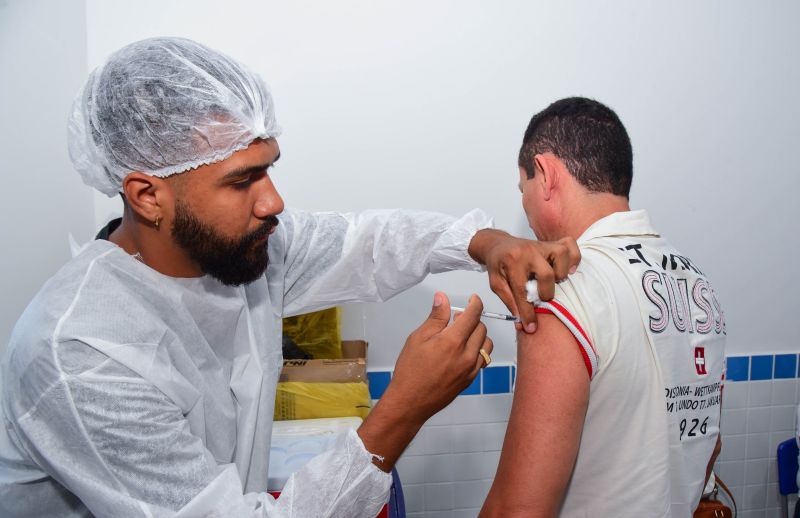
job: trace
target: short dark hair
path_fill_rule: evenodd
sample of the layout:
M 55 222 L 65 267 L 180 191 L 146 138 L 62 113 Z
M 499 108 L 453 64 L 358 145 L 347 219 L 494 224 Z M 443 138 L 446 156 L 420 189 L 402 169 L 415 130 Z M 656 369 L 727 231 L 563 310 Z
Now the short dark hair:
M 628 197 L 631 185 L 633 172 L 631 143 L 626 130 L 616 113 L 606 106 L 594 100 L 580 97 L 560 99 L 533 116 L 525 132 L 517 163 L 531 179 L 534 175 L 534 156 L 549 151 L 559 158 L 580 184 L 593 192 L 607 192 Z

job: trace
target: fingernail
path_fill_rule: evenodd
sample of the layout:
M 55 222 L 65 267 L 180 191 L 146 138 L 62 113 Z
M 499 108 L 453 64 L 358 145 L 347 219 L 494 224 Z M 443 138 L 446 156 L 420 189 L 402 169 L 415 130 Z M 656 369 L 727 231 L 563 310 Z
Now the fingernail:
M 532 322 L 527 324 L 526 323 L 525 328 L 526 332 L 530 334 L 535 332 L 536 330 L 536 324 Z
M 577 270 L 577 265 L 573 265 L 569 270 L 570 275 L 571 274 L 574 274 Z
M 441 294 L 440 293 L 436 293 L 434 297 L 434 302 L 433 306 L 435 307 L 439 307 L 443 302 L 443 298 Z

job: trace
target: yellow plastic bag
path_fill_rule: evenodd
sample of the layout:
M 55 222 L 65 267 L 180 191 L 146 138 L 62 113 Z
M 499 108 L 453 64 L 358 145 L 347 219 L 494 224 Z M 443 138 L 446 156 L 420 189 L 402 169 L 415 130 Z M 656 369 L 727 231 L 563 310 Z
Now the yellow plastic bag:
M 279 382 L 277 387 L 274 417 L 275 421 L 302 419 L 357 416 L 365 419 L 370 409 L 370 396 L 367 384 L 362 382 L 348 383 L 317 383 L 295 382 Z
M 283 333 L 289 336 L 296 345 L 315 359 L 335 359 L 342 358 L 341 338 L 340 331 L 341 309 L 336 307 L 306 314 L 283 318 Z

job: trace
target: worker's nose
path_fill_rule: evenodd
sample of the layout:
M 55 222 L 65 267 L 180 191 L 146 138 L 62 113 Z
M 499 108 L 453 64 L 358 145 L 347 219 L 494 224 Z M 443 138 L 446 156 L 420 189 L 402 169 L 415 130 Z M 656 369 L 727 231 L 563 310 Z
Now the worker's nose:
M 282 198 L 272 182 L 271 178 L 267 176 L 259 193 L 253 209 L 254 214 L 257 218 L 262 219 L 272 215 L 280 214 L 284 209 L 284 203 Z

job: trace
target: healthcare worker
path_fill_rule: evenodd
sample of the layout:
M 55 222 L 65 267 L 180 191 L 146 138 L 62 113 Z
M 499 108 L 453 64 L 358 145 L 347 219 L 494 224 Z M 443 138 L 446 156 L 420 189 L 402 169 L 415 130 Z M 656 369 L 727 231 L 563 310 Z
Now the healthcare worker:
M 447 296 L 436 293 L 430 317 L 408 339 L 385 395 L 359 429 L 342 435 L 334 447 L 291 476 L 277 501 L 266 493 L 275 389 L 281 367 L 281 318 L 350 301 L 384 300 L 422 280 L 428 272 L 488 267 L 495 292 L 532 327 L 532 308 L 518 307 L 529 274 L 538 275 L 544 299 L 552 296 L 554 278 L 563 278 L 579 258 L 574 243 L 534 244 L 491 229 L 488 216 L 477 209 L 458 219 L 430 212 L 372 211 L 359 214 L 310 213 L 286 210 L 267 172 L 280 156 L 272 97 L 259 77 L 226 56 L 189 40 L 160 38 L 141 41 L 122 48 L 93 72 L 75 101 L 68 125 L 71 159 L 86 183 L 111 197 L 122 193 L 125 211 L 46 283 L 16 324 L 3 364 L 0 439 L 0 516 L 267 516 L 271 517 L 374 516 L 387 499 L 391 467 L 425 421 L 452 400 L 475 377 L 493 348 L 479 319 L 482 303 L 474 296 L 463 315 L 451 323 Z

